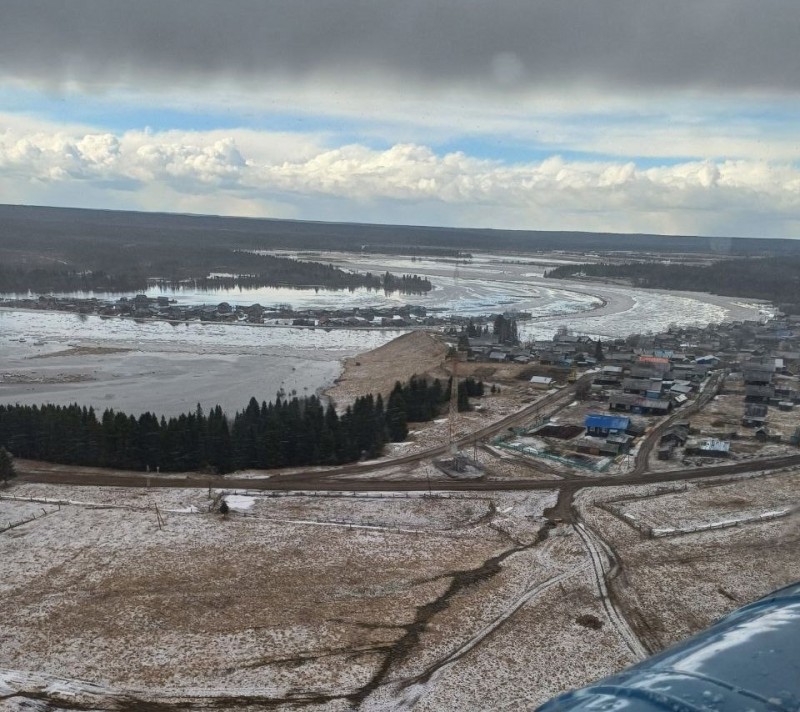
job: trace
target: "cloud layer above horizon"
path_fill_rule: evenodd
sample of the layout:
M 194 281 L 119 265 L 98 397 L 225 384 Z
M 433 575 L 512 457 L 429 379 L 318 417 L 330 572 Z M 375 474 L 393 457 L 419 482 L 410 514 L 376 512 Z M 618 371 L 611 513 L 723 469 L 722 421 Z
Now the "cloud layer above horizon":
M 43 0 L 6 0 L 0 32 L 0 200 L 8 202 L 356 221 L 517 228 L 800 237 L 800 52 L 800 5 L 783 0 L 772 0 L 767 8 L 747 0 L 655 2 L 651 0 L 440 2 L 242 0 L 115 3 L 91 0 L 57 4 Z

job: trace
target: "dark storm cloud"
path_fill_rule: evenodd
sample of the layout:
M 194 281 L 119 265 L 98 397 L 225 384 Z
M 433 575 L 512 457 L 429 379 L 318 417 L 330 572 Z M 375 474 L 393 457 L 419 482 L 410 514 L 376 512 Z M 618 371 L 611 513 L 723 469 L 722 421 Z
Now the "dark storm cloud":
M 794 92 L 800 89 L 800 3 L 793 0 L 472 0 L 92 0 L 3 0 L 0 10 L 0 76 L 59 83 L 64 81 L 179 84 L 185 81 L 238 78 L 252 82 L 274 78 L 298 79 L 310 74 L 334 75 L 344 84 L 366 76 L 436 86 L 457 83 L 521 86 L 588 84 L 622 89 L 688 87 L 727 91 L 761 89 Z

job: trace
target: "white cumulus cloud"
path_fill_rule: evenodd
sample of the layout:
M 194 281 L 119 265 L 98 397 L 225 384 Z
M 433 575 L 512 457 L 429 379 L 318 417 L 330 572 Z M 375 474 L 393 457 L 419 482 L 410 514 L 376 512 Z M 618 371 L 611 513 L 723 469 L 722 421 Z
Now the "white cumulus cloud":
M 640 169 L 633 161 L 575 161 L 553 156 L 542 161 L 510 164 L 473 157 L 461 152 L 440 153 L 419 143 L 399 143 L 380 151 L 360 144 L 329 147 L 323 137 L 251 131 L 167 132 L 131 131 L 118 134 L 39 124 L 28 130 L 17 124 L 0 131 L 0 187 L 15 185 L 11 194 L 20 202 L 42 203 L 63 191 L 72 195 L 79 184 L 90 201 L 93 190 L 118 190 L 117 207 L 156 209 L 211 206 L 216 213 L 289 215 L 316 220 L 312 205 L 317 199 L 342 208 L 324 215 L 366 221 L 432 222 L 448 225 L 486 225 L 534 229 L 570 229 L 741 235 L 800 236 L 800 172 L 793 164 L 750 160 L 692 161 Z

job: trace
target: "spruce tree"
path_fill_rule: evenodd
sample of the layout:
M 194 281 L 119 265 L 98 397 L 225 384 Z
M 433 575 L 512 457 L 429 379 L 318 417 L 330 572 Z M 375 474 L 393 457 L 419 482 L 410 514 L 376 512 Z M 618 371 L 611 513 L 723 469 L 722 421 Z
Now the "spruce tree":
M 386 417 L 387 430 L 390 441 L 395 442 L 402 442 L 408 436 L 407 417 L 407 410 L 402 386 L 398 381 L 391 393 L 387 404 Z
M 16 476 L 16 471 L 12 455 L 4 447 L 0 447 L 0 480 L 5 484 L 12 478 Z

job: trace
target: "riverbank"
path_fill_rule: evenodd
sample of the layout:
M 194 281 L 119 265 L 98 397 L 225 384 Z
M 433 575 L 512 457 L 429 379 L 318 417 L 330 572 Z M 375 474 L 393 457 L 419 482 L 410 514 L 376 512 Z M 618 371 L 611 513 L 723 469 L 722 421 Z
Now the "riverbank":
M 444 364 L 447 355 L 448 347 L 438 335 L 423 331 L 416 331 L 401 336 L 382 346 L 344 361 L 342 373 L 336 380 L 334 385 L 323 392 L 339 406 L 345 406 L 353 401 L 357 396 L 370 393 L 381 394 L 386 398 L 397 381 L 404 383 L 415 375 L 431 375 L 443 378 L 447 377 Z

